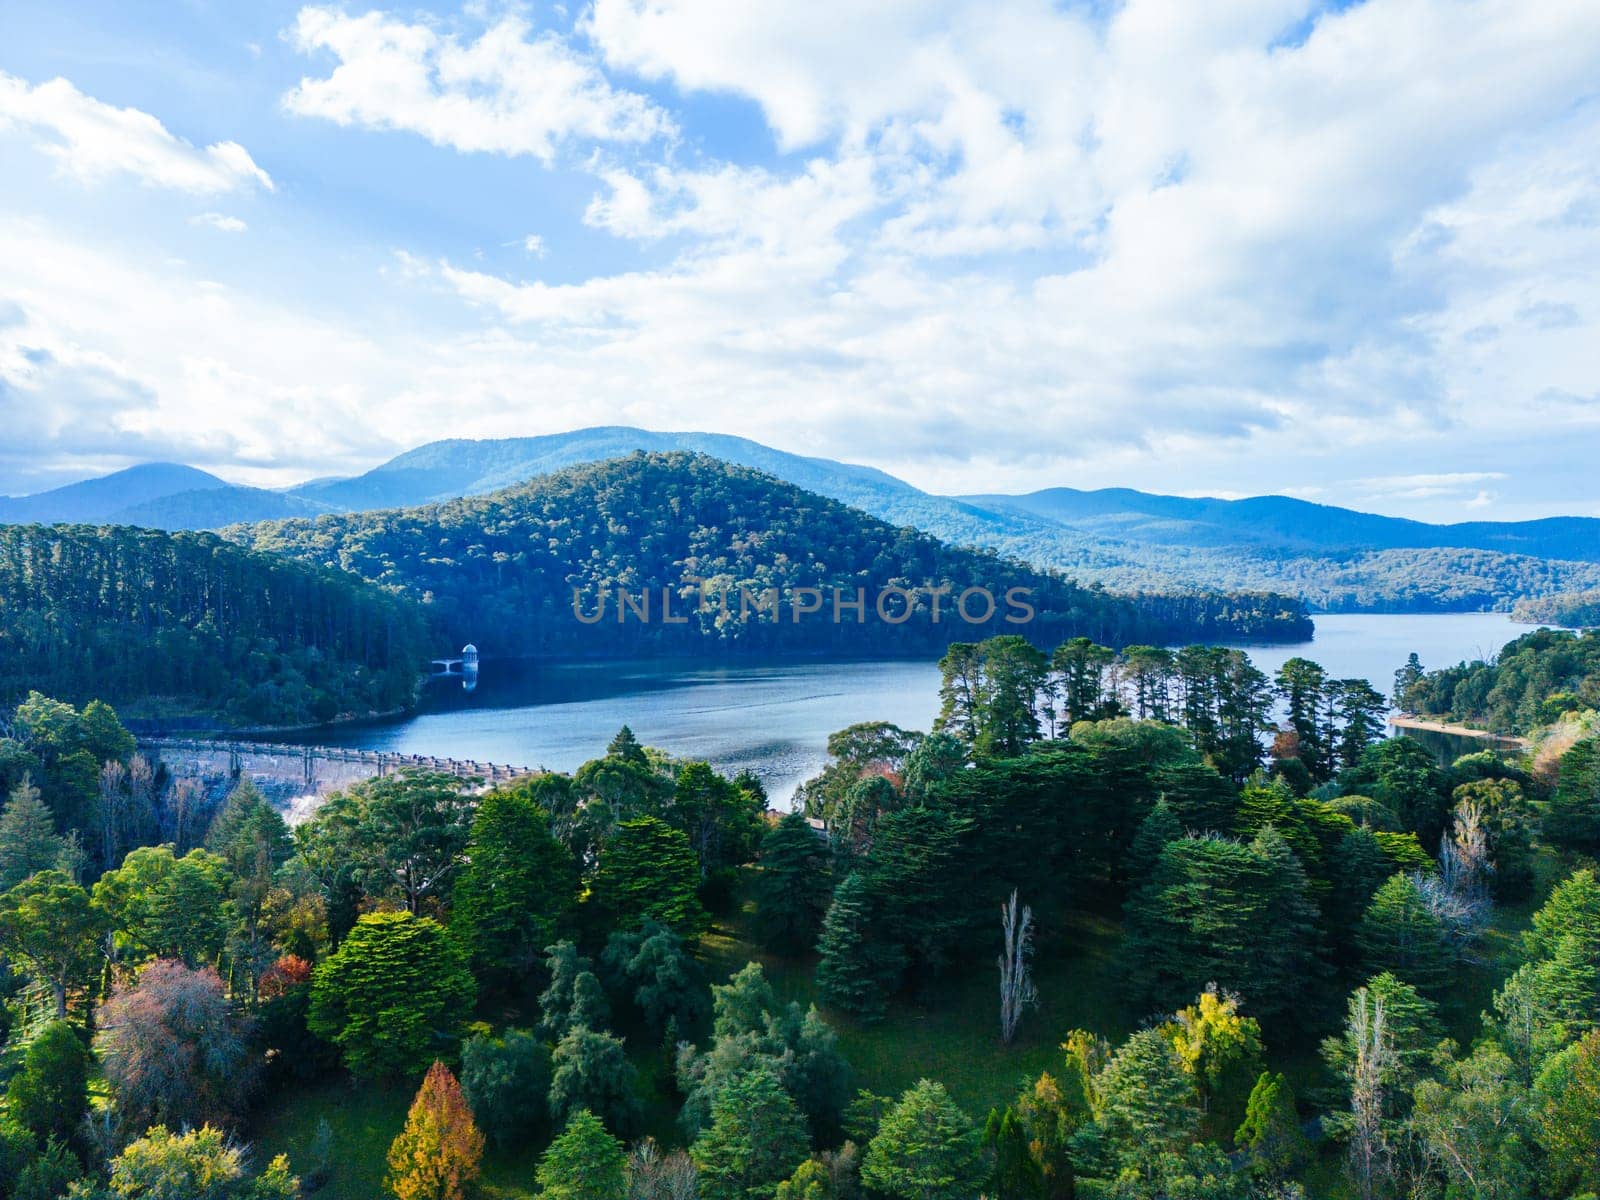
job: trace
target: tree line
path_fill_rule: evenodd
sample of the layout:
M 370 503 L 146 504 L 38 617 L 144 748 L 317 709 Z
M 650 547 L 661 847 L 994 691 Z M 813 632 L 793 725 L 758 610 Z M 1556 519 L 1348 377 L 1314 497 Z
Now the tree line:
M 935 728 L 951 731 L 984 756 L 1015 755 L 1040 738 L 1065 735 L 1076 723 L 1125 716 L 1174 725 L 1186 731 L 1202 754 L 1226 776 L 1238 782 L 1262 765 L 1264 733 L 1277 732 L 1272 754 L 1282 770 L 1303 771 L 1307 785 L 1328 782 L 1338 770 L 1352 768 L 1367 746 L 1383 733 L 1387 702 L 1364 679 L 1334 679 L 1314 661 L 1290 658 L 1271 680 L 1255 667 L 1243 650 L 1195 644 L 1176 649 L 1138 644 L 1117 650 L 1077 636 L 1047 653 L 1023 636 L 1004 635 L 978 642 L 953 644 L 941 661 L 941 709 Z M 1281 730 L 1273 720 L 1274 706 L 1281 702 L 1288 714 Z
M 300 724 L 392 709 L 411 702 L 428 643 L 416 606 L 349 575 L 250 551 L 206 533 L 163 533 L 134 527 L 0 526 L 0 702 L 14 703 L 33 688 L 78 704 L 96 698 L 150 708 L 164 706 L 221 715 L 239 724 Z

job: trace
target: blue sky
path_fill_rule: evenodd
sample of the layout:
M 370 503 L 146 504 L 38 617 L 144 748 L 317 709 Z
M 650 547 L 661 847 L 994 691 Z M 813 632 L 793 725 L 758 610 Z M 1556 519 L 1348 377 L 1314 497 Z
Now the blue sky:
M 0 3 L 0 493 L 17 493 L 159 457 L 265 485 L 360 469 L 435 437 L 537 434 L 601 422 L 737 433 L 788 449 L 867 462 L 939 491 L 1015 491 L 1060 484 L 1234 495 L 1272 491 L 1433 520 L 1600 512 L 1600 9 L 1590 0 L 1378 0 L 1334 6 L 1291 0 L 1053 4 L 1040 0 L 814 0 L 594 0 L 593 4 L 408 7 L 207 3 Z

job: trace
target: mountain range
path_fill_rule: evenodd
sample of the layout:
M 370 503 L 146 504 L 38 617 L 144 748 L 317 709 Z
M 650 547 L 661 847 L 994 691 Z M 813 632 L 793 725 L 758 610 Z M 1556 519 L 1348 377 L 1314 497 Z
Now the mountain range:
M 1118 590 L 1276 590 L 1299 596 L 1319 611 L 1443 611 L 1510 607 L 1517 600 L 1600 588 L 1600 519 L 1575 517 L 1436 525 L 1277 496 L 1232 500 L 1167 496 L 1126 489 L 1080 490 L 1061 486 L 1021 495 L 936 496 L 874 468 L 789 453 L 729 435 L 604 426 L 536 437 L 483 440 L 452 439 L 425 444 L 355 477 L 317 480 L 281 491 L 244 487 L 184 465 L 151 463 L 27 497 L 0 500 L 0 522 L 74 522 L 131 524 L 166 529 L 207 529 L 249 522 L 414 506 L 485 494 L 572 466 L 643 452 L 690 451 L 754 469 L 898 525 L 915 527 L 951 543 L 987 548 Z

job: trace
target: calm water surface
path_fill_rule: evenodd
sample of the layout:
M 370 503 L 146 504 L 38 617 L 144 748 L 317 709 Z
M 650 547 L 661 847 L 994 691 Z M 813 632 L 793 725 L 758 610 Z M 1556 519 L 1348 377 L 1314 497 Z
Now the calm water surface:
M 423 711 L 404 721 L 317 734 L 315 742 L 408 753 L 433 754 L 569 771 L 600 754 L 618 727 L 627 723 L 641 740 L 681 758 L 703 759 L 727 774 L 748 768 L 761 777 L 776 805 L 786 802 L 797 785 L 822 767 L 827 734 L 855 722 L 878 719 L 926 731 L 937 713 L 939 674 L 933 662 L 784 663 L 715 667 L 669 662 L 550 666 L 514 675 L 487 665 L 473 695 L 451 684 L 434 685 Z M 1413 650 L 1429 668 L 1491 655 L 1527 628 L 1513 624 L 1502 614 L 1338 615 L 1317 617 L 1314 641 L 1288 646 L 1245 646 L 1258 667 L 1270 674 L 1293 655 L 1313 658 L 1337 678 L 1365 677 L 1385 696 L 1391 691 L 1394 672 Z

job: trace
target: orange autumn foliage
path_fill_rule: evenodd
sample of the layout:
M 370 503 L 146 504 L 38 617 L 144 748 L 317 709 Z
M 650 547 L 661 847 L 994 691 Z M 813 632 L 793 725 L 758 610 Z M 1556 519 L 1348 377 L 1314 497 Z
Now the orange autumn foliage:
M 477 1126 L 456 1078 L 442 1062 L 436 1061 L 428 1072 L 413 1102 L 404 1128 L 391 1145 L 387 1159 L 389 1171 L 385 1184 L 398 1200 L 466 1200 L 480 1171 L 485 1139 Z

